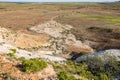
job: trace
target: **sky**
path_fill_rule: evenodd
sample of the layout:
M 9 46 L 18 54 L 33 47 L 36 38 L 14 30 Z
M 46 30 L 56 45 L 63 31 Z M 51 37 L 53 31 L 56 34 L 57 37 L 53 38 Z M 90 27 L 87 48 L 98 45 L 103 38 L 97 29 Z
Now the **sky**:
M 0 0 L 1 1 L 7 2 L 5 1 L 12 2 L 110 2 L 119 1 L 117 0 Z

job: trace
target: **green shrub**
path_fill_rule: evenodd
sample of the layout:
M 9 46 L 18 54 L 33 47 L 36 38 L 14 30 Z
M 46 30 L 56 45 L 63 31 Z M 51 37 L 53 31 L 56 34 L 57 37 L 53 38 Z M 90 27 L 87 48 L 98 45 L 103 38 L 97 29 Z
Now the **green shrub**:
M 84 77 L 86 79 L 93 80 L 91 79 L 98 80 L 98 77 L 93 75 L 89 70 L 88 72 L 88 68 L 86 67 L 88 67 L 86 63 L 77 63 L 70 60 L 69 60 L 65 63 L 67 64 L 62 65 L 54 64 L 55 67 L 53 68 L 57 69 L 55 70 L 59 72 L 58 75 L 58 79 L 61 80 L 79 80 L 75 77 L 73 76 L 76 75 Z M 72 78 L 68 78 L 68 76 L 70 77 Z
M 105 71 L 104 69 L 105 73 L 105 75 L 106 73 L 109 77 L 119 75 L 120 73 L 120 61 L 117 61 L 115 57 L 110 56 L 108 59 L 108 61 L 104 66 Z
M 17 51 L 16 49 L 10 49 L 10 51 L 7 55 L 11 57 L 15 57 L 14 56 Z
M 23 61 L 26 59 L 24 57 L 20 57 L 19 59 L 18 57 L 18 60 Z
M 92 72 L 94 74 L 98 76 L 99 74 L 101 77 L 106 77 L 105 76 L 105 75 L 108 76 L 109 78 L 113 78 L 115 76 L 120 74 L 120 62 L 115 59 L 117 58 L 110 56 L 106 56 L 106 59 L 108 60 L 104 61 L 101 57 L 95 57 L 91 59 L 90 58 L 88 62 L 87 60 L 88 68 L 88 70 Z M 104 76 L 103 75 L 101 76 L 101 74 L 105 74 Z
M 96 57 L 89 59 L 87 62 L 88 66 L 88 70 L 89 70 L 94 74 L 98 74 L 102 72 L 104 72 L 104 60 L 103 62 L 102 58 L 98 57 Z
M 75 80 L 74 76 L 68 72 L 64 71 L 62 71 L 58 73 L 58 79 L 61 80 Z
M 12 53 L 8 53 L 7 56 L 14 57 L 14 54 Z
M 95 80 L 99 79 L 98 78 L 98 77 L 92 74 L 88 69 L 88 67 L 86 63 L 85 62 L 79 63 L 77 63 L 70 61 L 66 63 L 68 64 L 67 65 L 68 67 L 66 68 L 71 68 L 71 73 L 81 76 L 82 76 L 89 79 L 90 80 L 94 79 Z
M 108 76 L 107 75 L 103 73 L 103 75 L 101 72 L 100 76 L 100 80 L 109 80 Z
M 24 71 L 29 73 L 32 72 L 37 72 L 41 70 L 46 67 L 47 67 L 47 63 L 45 61 L 37 59 L 32 59 L 28 60 L 23 60 L 22 64 L 23 68 Z
M 13 48 L 14 49 L 9 49 L 14 53 L 18 52 L 17 51 L 17 50 Z

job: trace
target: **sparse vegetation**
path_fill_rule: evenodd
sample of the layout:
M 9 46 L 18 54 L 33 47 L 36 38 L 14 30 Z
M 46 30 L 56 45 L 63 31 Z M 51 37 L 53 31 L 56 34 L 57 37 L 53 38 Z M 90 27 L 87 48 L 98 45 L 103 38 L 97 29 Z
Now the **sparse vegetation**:
M 98 50 L 103 50 L 108 49 L 115 48 L 119 49 L 120 48 L 118 44 L 119 42 L 120 44 L 119 38 L 120 40 L 120 29 L 119 25 L 120 26 L 119 22 L 120 18 L 119 16 L 111 12 L 110 14 L 106 13 L 107 11 L 100 12 L 103 10 L 101 10 L 97 12 L 97 10 L 96 10 L 91 13 L 91 11 L 84 10 L 83 12 L 81 11 L 73 11 L 73 13 L 69 14 L 63 14 L 55 19 L 57 20 L 57 21 L 63 24 L 69 24 L 75 27 L 71 30 L 71 33 L 75 35 L 78 40 L 82 40 L 83 42 L 87 40 L 91 42 L 93 42 L 91 46 L 97 50 L 100 51 Z M 115 41 L 112 41 L 112 39 L 115 39 Z M 91 28 L 93 29 L 90 29 Z M 101 47 L 102 46 L 104 47 Z
M 97 57 L 93 58 L 86 62 L 76 63 L 77 62 L 68 61 L 65 65 L 61 65 L 57 63 L 53 63 L 55 64 L 53 65 L 56 70 L 58 73 L 58 79 L 61 80 L 78 80 L 79 78 L 84 80 L 84 78 L 88 79 L 89 80 L 93 80 L 91 79 L 98 80 L 110 80 L 115 78 L 117 74 L 118 76 L 120 73 L 120 62 L 115 59 L 114 57 L 110 56 L 109 56 L 107 60 L 109 62 L 105 62 L 99 57 Z M 75 75 L 79 76 L 76 79 Z
M 75 80 L 75 77 L 73 75 L 66 71 L 62 71 L 58 73 L 58 79 L 61 80 Z
M 86 63 L 77 63 L 70 61 L 69 61 L 65 64 L 67 65 L 61 65 L 56 63 L 55 65 L 54 63 L 54 67 L 58 72 L 58 77 L 60 80 L 76 80 L 80 78 L 83 79 L 87 79 L 92 80 L 93 79 L 97 80 L 98 78 L 98 77 L 93 75 L 90 71 L 88 71 Z M 75 75 L 79 76 L 76 78 Z M 69 79 L 69 77 L 73 77 L 71 78 Z
M 19 59 L 18 57 L 18 60 L 23 62 L 24 60 L 25 62 L 25 58 L 24 57 L 20 57 Z
M 111 16 L 105 15 L 99 15 L 95 14 L 97 15 L 89 14 L 83 14 L 79 13 L 75 13 L 73 14 L 64 16 L 64 18 L 77 19 L 81 18 L 90 20 L 101 21 L 106 22 L 111 24 L 120 25 L 120 17 Z
M 88 68 L 89 72 L 90 71 L 97 76 L 98 76 L 99 74 L 100 78 L 104 78 L 101 80 L 107 79 L 105 80 L 109 80 L 109 77 L 111 79 L 117 75 L 119 75 L 120 73 L 120 62 L 115 59 L 117 58 L 110 56 L 106 58 L 108 59 L 105 61 L 100 57 L 96 57 L 91 59 L 87 62 Z
M 11 57 L 15 57 L 14 56 L 17 51 L 16 49 L 10 49 L 10 51 L 7 55 Z
M 47 63 L 45 61 L 37 59 L 31 59 L 29 60 L 23 60 L 22 65 L 24 71 L 29 73 L 32 72 L 37 72 L 41 70 L 46 67 L 47 67 Z
M 108 76 L 106 74 L 102 73 L 100 75 L 100 80 L 109 80 Z
M 27 43 L 28 49 L 27 47 L 19 49 L 24 49 L 30 51 L 45 50 L 49 50 L 45 48 L 49 48 L 52 52 L 52 48 L 50 48 L 50 46 L 45 46 L 48 40 L 50 41 L 49 39 L 45 40 L 46 34 L 45 35 L 41 34 L 38 34 L 30 30 L 29 28 L 47 21 L 54 20 L 62 24 L 66 24 L 74 26 L 73 27 L 71 31 L 65 31 L 62 33 L 66 34 L 71 33 L 75 35 L 77 39 L 88 44 L 97 51 L 102 50 L 115 48 L 113 49 L 120 49 L 120 3 L 114 2 L 116 3 L 42 3 L 38 4 L 34 3 L 0 3 L 0 26 L 5 27 L 10 29 L 14 32 L 25 34 L 30 34 L 30 37 L 30 39 L 26 38 L 29 37 L 29 36 L 25 35 L 26 40 L 21 40 L 21 37 L 20 39 L 21 43 Z M 53 64 L 54 68 L 57 73 L 57 76 L 59 80 L 112 80 L 116 75 L 120 75 L 120 61 L 118 61 L 113 57 L 108 58 L 105 63 L 100 57 L 95 57 L 86 62 L 77 63 L 72 61 L 73 60 L 69 60 L 64 64 L 55 63 L 51 63 L 49 64 Z M 0 71 L 3 73 L 0 73 L 0 77 L 7 80 L 11 79 L 16 80 L 16 78 L 12 79 L 13 73 L 15 73 L 14 75 L 18 72 L 23 75 L 23 71 L 27 74 L 31 73 L 33 74 L 42 70 L 47 67 L 48 63 L 43 60 L 37 59 L 33 59 L 27 60 L 23 57 L 20 58 L 13 61 L 16 61 L 16 63 L 12 63 L 12 60 L 10 64 L 3 61 L 1 57 L 0 61 Z M 15 55 L 18 51 L 15 49 L 11 49 L 9 53 L 7 55 L 12 59 L 15 59 Z M 37 37 L 39 36 L 41 38 L 32 41 L 31 38 L 33 39 L 34 37 L 31 37 L 31 33 L 33 36 L 37 35 L 35 38 Z M 40 42 L 40 46 L 35 46 L 32 45 L 34 44 L 30 44 L 26 42 L 32 42 L 33 42 L 37 45 L 38 42 Z M 9 37 L 8 32 L 7 35 L 3 35 L 3 39 L 8 39 Z M 61 53 L 60 56 L 65 56 L 69 57 L 65 54 Z M 52 45 L 55 43 L 57 38 L 55 38 Z M 17 64 L 17 62 L 20 67 L 13 66 Z M 21 67 L 21 72 L 17 69 Z M 24 45 L 23 45 L 18 43 L 18 45 L 25 46 Z M 20 37 L 18 34 L 16 37 Z M 45 41 L 45 44 L 41 43 Z M 65 49 L 65 46 L 61 47 Z M 62 40 L 63 40 L 64 43 L 64 37 Z M 48 30 L 50 29 L 46 29 L 46 31 Z M 38 40 L 42 40 L 41 42 Z M 58 47 L 59 49 L 59 45 L 57 45 Z M 67 52 L 67 51 L 65 53 L 69 54 Z M 60 40 L 58 43 L 61 42 Z M 13 37 L 12 34 L 11 37 Z M 21 80 L 23 79 L 22 77 Z

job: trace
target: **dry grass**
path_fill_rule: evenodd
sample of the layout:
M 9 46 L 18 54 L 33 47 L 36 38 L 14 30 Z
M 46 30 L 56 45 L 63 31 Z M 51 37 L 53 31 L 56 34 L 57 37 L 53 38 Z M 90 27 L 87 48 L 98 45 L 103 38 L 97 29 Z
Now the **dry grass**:
M 120 15 L 120 14 L 115 11 L 108 10 L 94 9 L 89 9 L 91 10 L 85 9 L 80 9 L 82 10 L 77 10 L 71 11 L 74 13 L 64 14 L 55 19 L 59 22 L 63 24 L 69 24 L 73 26 L 74 26 L 74 27 L 72 31 L 73 34 L 76 35 L 77 39 L 82 40 L 84 42 L 86 40 L 93 42 L 91 46 L 96 49 L 99 50 L 109 49 L 114 48 L 120 48 L 119 43 L 120 45 L 120 23 L 119 25 L 120 17 L 117 15 Z
M 7 3 L 0 3 L 0 25 L 4 27 L 9 28 L 12 30 L 21 32 L 26 33 L 33 34 L 37 34 L 29 31 L 28 28 L 39 24 L 52 19 L 53 17 L 58 16 L 55 20 L 61 23 L 65 24 L 69 24 L 74 26 L 74 28 L 72 31 L 72 33 L 76 35 L 77 39 L 83 40 L 88 40 L 92 41 L 98 44 L 94 44 L 94 48 L 99 48 L 102 46 L 106 47 L 101 49 L 110 48 L 120 48 L 119 44 L 120 42 L 120 19 L 120 13 L 119 5 L 120 3 L 108 3 L 110 4 L 102 3 L 51 3 L 37 4 L 25 3 L 27 4 Z M 89 29 L 92 28 L 94 29 Z M 101 46 L 98 46 L 99 45 Z M 109 46 L 106 46 L 107 45 Z

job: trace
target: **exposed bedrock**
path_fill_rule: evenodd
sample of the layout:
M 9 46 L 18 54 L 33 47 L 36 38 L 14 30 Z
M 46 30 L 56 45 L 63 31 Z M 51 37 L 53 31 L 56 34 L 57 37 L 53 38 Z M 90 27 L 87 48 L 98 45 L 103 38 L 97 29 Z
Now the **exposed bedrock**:
M 70 31 L 73 27 L 69 25 L 63 25 L 55 21 L 49 21 L 46 23 L 44 23 L 30 28 L 30 30 L 34 31 L 41 34 L 42 32 L 42 34 L 46 34 L 50 36 L 51 36 L 50 43 L 52 44 L 48 47 L 51 49 L 56 52 L 53 53 L 64 53 L 68 51 L 69 52 L 73 52 L 82 53 L 80 52 L 88 53 L 92 53 L 93 51 L 93 49 L 89 46 L 83 43 L 79 40 L 76 40 L 76 38 L 73 34 L 72 35 Z
M 115 59 L 120 60 L 120 50 L 118 49 L 108 49 L 110 50 L 106 50 L 97 52 L 87 55 L 82 56 L 77 58 L 75 61 L 78 62 L 90 60 L 91 58 L 100 57 L 105 61 L 107 60 L 107 58 L 111 57 L 115 57 Z

